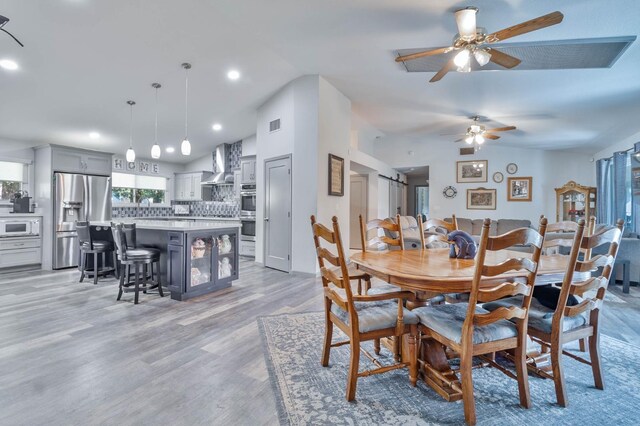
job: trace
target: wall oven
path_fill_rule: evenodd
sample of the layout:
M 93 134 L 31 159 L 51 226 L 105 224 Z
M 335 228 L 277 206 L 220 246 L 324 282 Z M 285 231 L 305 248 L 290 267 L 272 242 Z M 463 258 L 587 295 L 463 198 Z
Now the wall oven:
M 256 212 L 256 184 L 244 184 L 241 186 L 240 199 L 240 218 L 255 218 Z
M 256 241 L 256 225 L 255 218 L 241 218 L 241 241 Z
M 0 238 L 31 236 L 36 236 L 40 234 L 40 219 L 24 218 L 26 219 L 0 219 Z

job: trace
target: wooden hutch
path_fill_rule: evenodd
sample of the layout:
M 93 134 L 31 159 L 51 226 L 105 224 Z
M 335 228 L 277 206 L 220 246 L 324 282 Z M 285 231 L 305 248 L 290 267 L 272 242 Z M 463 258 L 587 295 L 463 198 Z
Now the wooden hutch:
M 556 194 L 557 206 L 556 221 L 576 221 L 583 217 L 586 221 L 590 217 L 596 214 L 596 198 L 597 196 L 595 187 L 583 186 L 573 181 L 569 181 L 560 188 L 555 188 Z

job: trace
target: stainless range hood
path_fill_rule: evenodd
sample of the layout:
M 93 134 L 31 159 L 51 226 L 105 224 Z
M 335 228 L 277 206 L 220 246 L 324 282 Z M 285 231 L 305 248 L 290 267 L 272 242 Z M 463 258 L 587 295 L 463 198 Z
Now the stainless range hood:
M 209 180 L 201 182 L 202 185 L 208 185 L 233 184 L 233 174 L 230 169 L 227 159 L 228 144 L 222 144 L 217 146 L 215 152 L 215 157 L 213 163 L 213 176 Z

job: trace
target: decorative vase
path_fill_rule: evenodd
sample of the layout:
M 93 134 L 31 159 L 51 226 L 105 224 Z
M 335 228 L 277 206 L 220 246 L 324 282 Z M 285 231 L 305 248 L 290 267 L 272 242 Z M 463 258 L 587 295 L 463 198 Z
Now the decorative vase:
M 231 265 L 228 257 L 224 257 L 220 262 L 219 260 L 219 278 L 221 278 L 230 277 L 232 273 L 232 267 Z
M 219 247 L 220 253 L 224 254 L 227 253 L 231 252 L 232 248 L 232 243 L 231 243 L 229 235 L 225 235 L 227 234 L 221 236 L 221 240 L 219 243 Z

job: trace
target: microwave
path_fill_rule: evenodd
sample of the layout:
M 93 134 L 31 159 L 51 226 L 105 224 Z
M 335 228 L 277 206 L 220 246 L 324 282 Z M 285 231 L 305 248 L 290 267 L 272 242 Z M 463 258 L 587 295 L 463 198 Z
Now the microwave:
M 28 236 L 36 236 L 40 234 L 40 219 L 24 218 L 26 219 L 0 219 L 0 238 Z

